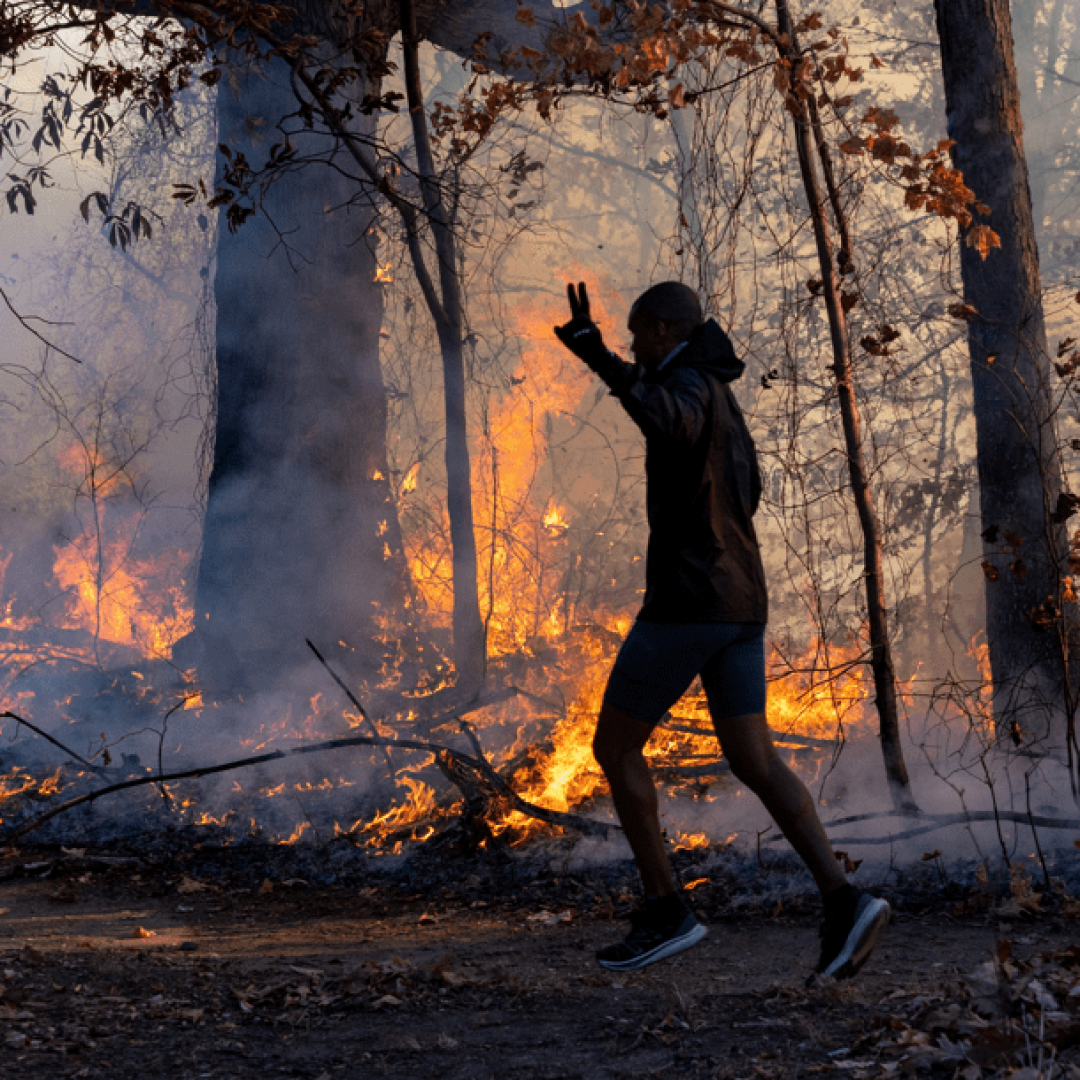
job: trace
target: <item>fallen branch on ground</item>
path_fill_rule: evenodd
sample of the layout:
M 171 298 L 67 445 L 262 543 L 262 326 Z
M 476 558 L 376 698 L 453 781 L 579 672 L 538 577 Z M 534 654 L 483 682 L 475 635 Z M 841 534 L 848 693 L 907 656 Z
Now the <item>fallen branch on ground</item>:
M 102 767 L 87 760 L 46 732 L 20 716 L 9 711 L 0 713 L 0 719 L 10 718 L 31 730 L 70 756 L 84 766 L 91 769 L 98 770 Z
M 396 740 L 371 736 L 353 736 L 266 753 L 247 758 L 165 774 L 159 773 L 150 774 L 107 786 L 66 801 L 17 827 L 0 839 L 0 845 L 11 844 L 62 813 L 110 794 L 136 787 L 197 778 L 297 756 L 345 748 L 363 746 L 417 750 L 434 754 L 443 754 L 486 776 L 515 809 L 526 815 L 561 827 L 573 829 L 587 836 L 607 837 L 620 830 L 616 825 L 571 813 L 551 810 L 533 805 L 520 797 L 491 767 L 485 759 L 478 759 L 453 749 L 425 741 L 408 739 Z
M 827 830 L 835 826 L 898 816 L 920 823 L 900 833 L 874 837 L 830 837 L 830 844 L 846 846 L 857 844 L 883 845 L 908 839 L 954 825 L 964 825 L 978 821 L 999 822 L 1004 821 L 1036 828 L 1080 829 L 1080 819 L 1053 818 L 1040 815 L 1030 815 L 1025 812 L 1002 810 L 987 810 L 983 811 L 968 811 L 951 814 L 908 813 L 899 815 L 894 811 L 854 815 L 823 823 Z M 768 838 L 767 843 L 779 842 L 783 837 L 779 835 Z
M 354 706 L 374 737 L 381 737 L 377 728 L 358 699 L 325 659 L 310 639 L 305 639 L 310 650 L 335 682 L 343 691 L 348 699 Z M 386 760 L 390 781 L 396 781 L 396 772 L 388 750 L 384 748 L 383 752 Z

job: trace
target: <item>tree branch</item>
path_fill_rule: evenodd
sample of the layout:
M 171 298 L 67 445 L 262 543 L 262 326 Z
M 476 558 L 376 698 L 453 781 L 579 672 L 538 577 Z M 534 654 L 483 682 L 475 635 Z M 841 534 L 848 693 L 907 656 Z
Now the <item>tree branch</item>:
M 359 746 L 393 747 L 446 755 L 486 776 L 515 809 L 526 815 L 561 827 L 574 829 L 587 836 L 607 837 L 620 830 L 617 825 L 577 815 L 538 807 L 521 798 L 490 766 L 486 761 L 431 742 L 409 739 L 396 740 L 369 736 L 352 736 L 263 754 L 247 758 L 165 774 L 157 773 L 127 780 L 72 798 L 15 828 L 0 838 L 0 845 L 10 845 L 60 814 L 108 795 L 137 787 L 197 778 L 297 756 Z
M 0 298 L 22 326 L 48 348 L 76 363 L 82 364 L 81 359 L 69 353 L 52 343 L 30 325 L 28 317 L 21 315 L 13 305 L 5 291 L 0 287 Z M 47 320 L 37 319 L 36 321 L 47 322 Z

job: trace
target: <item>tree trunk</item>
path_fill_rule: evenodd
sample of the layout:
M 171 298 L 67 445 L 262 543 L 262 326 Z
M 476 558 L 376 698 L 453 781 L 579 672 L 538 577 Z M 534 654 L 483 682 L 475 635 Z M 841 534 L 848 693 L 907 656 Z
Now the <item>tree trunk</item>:
M 305 637 L 333 652 L 342 641 L 352 650 L 370 641 L 374 615 L 402 598 L 405 568 L 386 458 L 386 395 L 379 362 L 379 335 L 383 311 L 372 232 L 373 212 L 347 207 L 357 194 L 356 184 L 318 161 L 280 177 L 267 191 L 262 212 L 231 233 L 221 212 L 215 283 L 217 310 L 217 412 L 213 460 L 197 590 L 197 627 L 207 676 L 221 688 L 238 687 L 239 667 L 249 675 L 278 671 L 292 660 L 307 658 Z M 219 86 L 219 141 L 261 163 L 280 136 L 272 128 L 297 107 L 286 66 L 277 63 L 248 74 L 240 65 Z M 329 140 L 308 133 L 296 140 L 301 154 L 329 152 Z
M 997 727 L 1018 742 L 1060 752 L 1071 729 L 1072 695 L 1068 673 L 1074 647 L 1068 644 L 1070 617 L 1063 617 L 1062 574 L 1067 543 L 1063 526 L 1050 520 L 1063 486 L 1052 398 L 1053 371 L 1047 352 L 1038 260 L 1024 152 L 1008 1 L 1004 0 L 935 0 L 953 157 L 968 186 L 992 211 L 988 224 L 999 235 L 1002 246 L 983 259 L 975 248 L 961 243 L 960 262 L 965 299 L 972 309 L 968 334 L 971 363 L 986 574 L 987 631 Z
M 371 231 L 375 213 L 343 208 L 358 194 L 355 182 L 323 165 L 309 164 L 271 185 L 265 200 L 266 214 L 251 218 L 233 235 L 222 217 L 216 270 L 218 415 L 196 600 L 196 654 L 207 680 L 223 688 L 239 688 L 241 672 L 277 671 L 287 659 L 305 656 L 305 636 L 332 649 L 347 642 L 346 656 L 370 639 L 374 615 L 403 599 L 407 574 L 386 460 L 386 397 L 379 363 L 378 340 L 383 308 Z M 219 140 L 256 162 L 265 160 L 279 118 L 296 112 L 288 67 L 277 61 L 269 71 L 245 73 L 242 64 L 219 87 Z M 430 0 L 420 5 L 424 35 L 467 56 L 480 33 L 493 31 L 492 54 L 527 42 L 542 47 L 550 20 L 566 16 L 548 0 L 533 5 L 541 22 L 530 28 L 516 18 L 517 0 Z M 448 468 L 456 582 L 469 575 L 468 541 L 472 540 L 472 588 L 475 593 L 475 542 L 472 538 L 468 459 L 459 453 L 464 433 L 464 373 L 461 334 L 443 326 L 439 331 L 447 370 Z M 455 622 L 459 672 L 474 680 L 483 666 L 483 626 L 463 590 L 455 589 Z M 326 41 L 342 40 L 357 30 L 352 16 L 307 0 L 297 5 L 297 24 Z M 363 8 L 363 21 L 389 36 L 398 28 L 398 7 L 392 0 L 375 0 Z M 325 153 L 329 144 L 307 134 L 303 151 Z M 375 116 L 360 120 L 375 129 Z
M 446 437 L 447 503 L 452 545 L 454 658 L 458 684 L 466 688 L 478 688 L 484 677 L 486 654 L 484 626 L 479 609 L 478 566 L 473 513 L 464 362 L 464 307 L 458 245 L 451 214 L 441 189 L 446 179 L 437 175 L 425 111 L 419 71 L 416 17 L 411 0 L 400 0 L 406 89 L 425 209 L 435 241 L 439 287 L 437 295 L 432 287 L 424 292 L 435 323 L 443 362 Z M 421 280 L 428 279 L 421 246 L 414 240 L 409 246 Z
M 1022 103 L 1026 129 L 1025 150 L 1033 219 L 1036 235 L 1041 231 L 1045 215 L 1046 197 L 1049 179 L 1047 171 L 1052 159 L 1046 161 L 1046 154 L 1042 96 L 1039 92 L 1037 80 L 1038 66 L 1036 55 L 1036 16 L 1037 0 L 1013 0 L 1014 55 L 1017 71 L 1017 83 Z
M 830 167 L 822 142 L 816 138 L 812 113 L 805 100 L 793 89 L 787 99 L 793 116 L 796 145 L 816 243 L 826 305 L 834 363 L 833 370 L 841 411 L 850 480 L 864 542 L 864 572 L 871 652 L 871 662 L 883 755 L 891 797 L 896 810 L 910 812 L 918 809 L 911 790 L 901 746 L 896 682 L 886 611 L 880 528 L 873 501 L 865 459 L 846 322 L 840 295 L 840 271 L 849 265 L 851 254 L 843 213 L 836 198 L 831 203 L 843 240 L 839 257 L 835 255 L 827 219 L 826 199 L 814 160 L 817 149 L 828 181 Z M 802 60 L 787 0 L 776 0 L 779 28 L 787 41 L 783 56 L 791 65 L 791 79 L 799 79 L 798 70 Z

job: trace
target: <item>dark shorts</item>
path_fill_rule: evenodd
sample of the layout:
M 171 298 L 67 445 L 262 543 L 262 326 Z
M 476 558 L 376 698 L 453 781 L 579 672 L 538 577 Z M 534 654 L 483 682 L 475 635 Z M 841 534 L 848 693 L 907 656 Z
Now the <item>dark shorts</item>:
M 766 704 L 764 652 L 764 623 L 667 624 L 636 621 L 620 650 L 606 688 L 603 702 L 643 722 L 654 726 L 688 689 L 696 675 L 700 674 L 712 716 L 722 718 L 764 713 Z

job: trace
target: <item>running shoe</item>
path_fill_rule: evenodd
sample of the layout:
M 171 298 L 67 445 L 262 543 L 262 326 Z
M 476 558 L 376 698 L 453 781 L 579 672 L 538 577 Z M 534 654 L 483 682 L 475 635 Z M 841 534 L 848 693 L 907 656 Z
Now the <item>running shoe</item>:
M 839 979 L 852 976 L 863 966 L 889 921 L 891 910 L 888 902 L 857 889 L 852 889 L 852 902 L 841 906 L 840 910 L 828 912 L 820 927 L 821 951 L 815 974 Z
M 599 964 L 608 969 L 618 971 L 638 969 L 687 949 L 706 936 L 707 930 L 688 909 L 684 908 L 675 918 L 659 921 L 647 910 L 638 910 L 630 914 L 631 930 L 624 941 L 597 951 L 596 957 Z

